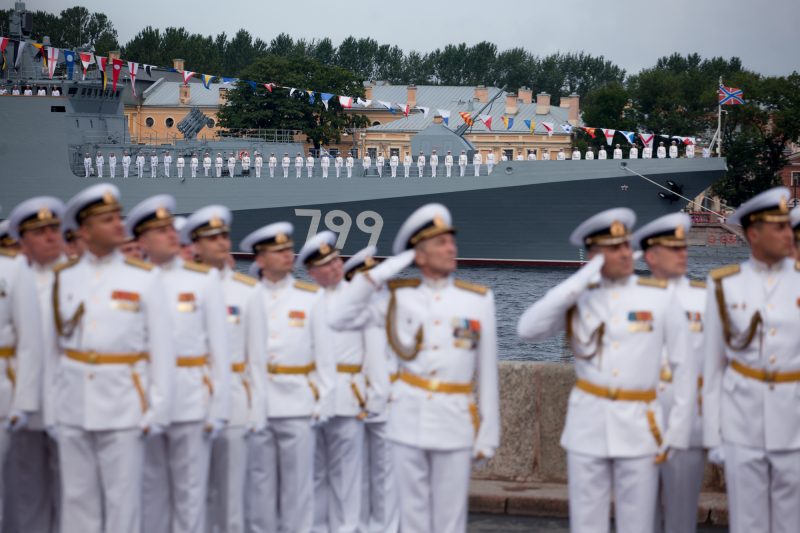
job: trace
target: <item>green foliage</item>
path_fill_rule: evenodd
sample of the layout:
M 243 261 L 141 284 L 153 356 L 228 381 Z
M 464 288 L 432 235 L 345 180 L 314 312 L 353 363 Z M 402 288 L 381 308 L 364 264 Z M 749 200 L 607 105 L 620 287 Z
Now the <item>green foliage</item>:
M 289 97 L 284 89 L 277 89 L 273 93 L 259 85 L 255 90 L 247 83 L 243 81 L 228 94 L 228 104 L 220 109 L 219 120 L 221 126 L 227 128 L 243 128 L 294 129 L 302 131 L 316 147 L 339 142 L 341 133 L 347 128 L 364 127 L 367 121 L 365 117 L 344 112 L 335 96 L 330 100 L 326 110 L 319 95 L 315 93 L 313 104 L 307 93 L 299 90 Z M 352 73 L 339 67 L 325 65 L 308 57 L 283 57 L 269 53 L 241 72 L 243 78 L 253 80 L 270 80 L 278 85 L 301 88 L 312 87 L 318 91 L 364 97 L 363 85 Z
M 106 54 L 110 51 L 119 49 L 119 44 L 117 40 L 117 32 L 109 18 L 103 13 L 97 12 L 91 13 L 86 7 L 76 6 L 61 11 L 58 15 L 43 11 L 33 11 L 33 29 L 32 38 L 41 42 L 45 36 L 49 37 L 52 45 L 59 48 L 74 49 L 82 48 L 95 50 L 98 54 Z M 13 10 L 0 10 L 0 32 L 4 35 L 8 35 L 10 27 L 10 17 Z

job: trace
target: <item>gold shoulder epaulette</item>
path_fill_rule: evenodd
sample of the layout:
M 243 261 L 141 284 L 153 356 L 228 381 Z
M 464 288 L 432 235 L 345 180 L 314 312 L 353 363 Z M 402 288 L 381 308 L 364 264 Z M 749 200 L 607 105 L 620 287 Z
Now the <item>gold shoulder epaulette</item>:
M 418 287 L 421 283 L 421 279 L 411 278 L 404 279 L 395 279 L 388 281 L 387 285 L 389 289 L 393 290 L 401 288 L 414 288 Z
M 453 282 L 455 286 L 461 289 L 476 293 L 481 295 L 485 295 L 489 291 L 488 287 L 478 284 L 465 281 L 463 280 L 457 279 Z
M 235 272 L 232 277 L 235 280 L 249 286 L 254 286 L 258 283 L 257 279 L 247 275 L 237 272 Z
M 592 290 L 600 288 L 601 284 L 598 282 L 593 282 L 595 283 L 590 283 L 587 287 L 587 289 Z
M 715 281 L 731 276 L 740 272 L 741 268 L 739 264 L 733 264 L 714 269 L 710 273 L 711 278 Z
M 702 289 L 706 289 L 707 288 L 707 284 L 705 281 L 701 280 L 690 280 L 690 286 L 696 288 Z
M 154 265 L 146 261 L 131 257 L 125 259 L 125 263 L 131 266 L 149 271 L 151 271 L 154 267 Z
M 294 282 L 294 287 L 298 289 L 310 292 L 317 292 L 320 287 L 316 284 L 299 280 Z
M 639 277 L 637 281 L 638 285 L 657 288 L 665 289 L 668 285 L 667 280 L 663 279 L 659 279 L 648 277 Z
M 0 248 L 0 255 L 12 258 L 14 258 L 20 253 L 16 250 L 15 250 L 7 248 Z
M 203 264 L 191 261 L 187 261 L 183 263 L 183 268 L 187 270 L 201 273 L 206 274 L 210 272 L 213 267 Z
M 80 259 L 76 257 L 71 259 L 70 259 L 57 264 L 54 268 L 54 273 L 58 273 L 77 264 Z

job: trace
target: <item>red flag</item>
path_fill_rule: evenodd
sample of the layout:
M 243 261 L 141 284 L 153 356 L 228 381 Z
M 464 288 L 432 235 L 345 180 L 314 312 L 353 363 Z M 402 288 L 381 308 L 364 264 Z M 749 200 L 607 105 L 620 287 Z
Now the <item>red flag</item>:
M 93 60 L 93 54 L 89 52 L 80 52 L 79 54 L 83 68 L 83 79 L 86 80 L 86 74 L 88 67 L 92 64 Z
M 650 147 L 653 142 L 654 138 L 654 134 L 650 134 L 640 133 L 639 136 L 641 140 L 645 147 Z
M 470 127 L 472 127 L 474 123 L 474 121 L 472 118 L 470 113 L 466 112 L 459 112 L 459 114 L 464 122 L 465 123 Z
M 103 56 L 95 56 L 98 66 L 100 72 L 102 77 L 103 83 L 103 90 L 105 90 L 107 86 L 107 77 L 105 71 L 107 63 L 107 57 Z
M 139 67 L 139 63 L 135 62 L 130 62 L 129 60 L 128 64 L 129 74 L 131 81 L 131 86 L 134 96 L 136 96 L 136 88 L 135 84 L 137 72 Z
M 397 104 L 403 113 L 405 117 L 408 117 L 410 108 L 409 109 L 409 105 L 406 103 L 402 104 Z
M 184 82 L 184 85 L 188 85 L 188 80 L 196 73 L 189 71 L 182 71 L 183 78 Z
M 121 70 L 122 70 L 123 62 L 121 59 L 114 58 L 112 61 L 112 91 L 116 91 L 116 88 Z
M 352 105 L 353 101 L 352 97 L 342 96 L 338 96 L 340 105 L 344 108 L 352 108 Z
M 265 83 L 264 86 L 271 94 L 273 91 L 273 87 L 276 85 L 273 83 Z
M 596 137 L 596 128 L 586 127 L 581 128 L 593 139 L 597 138 Z
M 484 114 L 480 114 L 479 117 L 485 125 L 487 129 L 491 130 L 492 116 L 490 115 Z

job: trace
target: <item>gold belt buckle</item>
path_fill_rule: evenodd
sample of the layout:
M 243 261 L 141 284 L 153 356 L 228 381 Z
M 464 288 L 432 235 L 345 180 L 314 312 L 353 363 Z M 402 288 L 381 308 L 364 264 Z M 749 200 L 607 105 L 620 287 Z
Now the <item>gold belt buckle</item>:
M 607 395 L 610 400 L 615 401 L 618 399 L 619 393 L 619 389 L 615 387 L 612 387 L 608 389 L 608 395 Z
M 87 357 L 89 364 L 97 364 L 98 360 L 98 356 L 96 352 L 92 351 L 91 351 L 87 353 Z
M 768 383 L 775 383 L 776 381 L 777 376 L 777 372 L 775 371 L 768 370 L 764 370 L 764 381 Z
M 433 379 L 429 381 L 429 386 L 430 390 L 434 391 L 438 391 L 440 387 L 441 383 L 439 379 Z

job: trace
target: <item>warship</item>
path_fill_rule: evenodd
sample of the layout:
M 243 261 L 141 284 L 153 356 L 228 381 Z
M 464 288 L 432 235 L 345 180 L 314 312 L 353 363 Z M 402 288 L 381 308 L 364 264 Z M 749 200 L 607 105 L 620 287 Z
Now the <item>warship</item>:
M 290 138 L 221 137 L 213 140 L 198 140 L 197 133 L 206 125 L 202 114 L 192 112 L 179 125 L 186 138 L 155 146 L 132 142 L 124 110 L 124 87 L 104 87 L 99 79 L 75 80 L 48 78 L 34 58 L 35 47 L 25 46 L 18 68 L 7 68 L 3 84 L 20 83 L 46 87 L 47 96 L 0 96 L 0 119 L 4 132 L 0 138 L 2 205 L 5 215 L 18 203 L 34 195 L 53 195 L 65 200 L 100 179 L 85 176 L 83 155 L 114 152 L 120 161 L 124 150 L 133 157 L 144 151 L 148 174 L 138 179 L 133 162 L 129 179 L 118 169 L 113 183 L 120 189 L 124 204 L 129 207 L 154 194 L 171 194 L 176 198 L 179 212 L 185 215 L 209 203 L 228 205 L 234 216 L 232 237 L 235 243 L 254 228 L 283 219 L 294 223 L 296 240 L 301 241 L 329 228 L 338 235 L 337 246 L 347 256 L 367 245 L 377 245 L 380 255 L 390 255 L 392 239 L 408 214 L 424 203 L 439 202 L 449 207 L 459 231 L 458 256 L 463 262 L 529 265 L 577 264 L 584 260 L 583 252 L 568 245 L 568 234 L 581 220 L 600 210 L 616 206 L 631 207 L 642 223 L 681 208 L 725 174 L 726 164 L 724 158 L 705 158 L 550 161 L 500 161 L 491 175 L 472 175 L 472 164 L 465 177 L 444 178 L 443 168 L 435 179 L 427 175 L 391 178 L 374 174 L 363 175 L 361 161 L 356 161 L 352 178 L 323 178 L 318 158 L 311 177 L 295 178 L 293 160 L 290 178 L 284 178 L 280 165 L 272 179 L 266 169 L 267 155 L 306 153 L 306 147 Z M 190 154 L 242 151 L 264 155 L 265 167 L 260 178 L 237 162 L 234 174 L 221 177 L 188 177 Z M 466 150 L 470 161 L 475 148 L 463 137 L 464 131 L 433 123 L 412 138 L 412 154 Z M 170 149 L 174 165 L 178 154 L 186 154 L 187 164 L 182 180 L 172 167 L 171 177 L 149 178 L 149 154 Z M 25 17 L 24 4 L 18 2 L 12 19 L 11 38 L 24 39 L 30 36 L 30 17 Z M 53 86 L 60 88 L 60 96 L 51 95 Z

